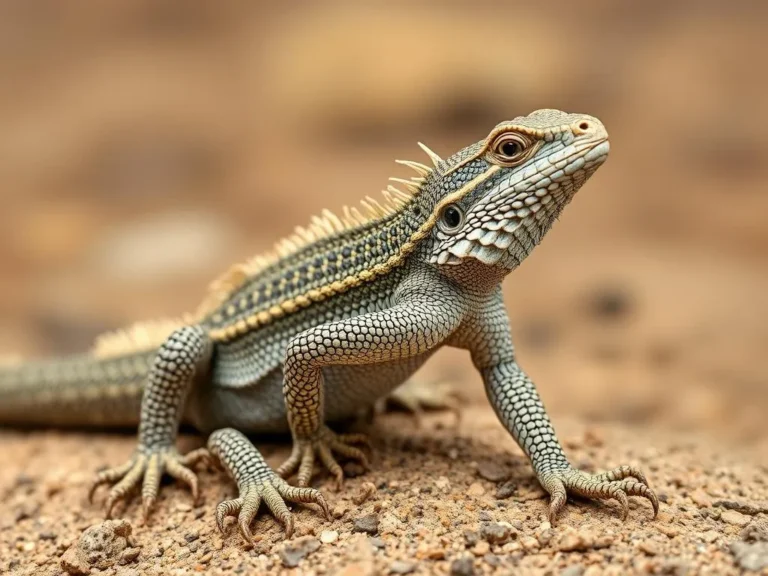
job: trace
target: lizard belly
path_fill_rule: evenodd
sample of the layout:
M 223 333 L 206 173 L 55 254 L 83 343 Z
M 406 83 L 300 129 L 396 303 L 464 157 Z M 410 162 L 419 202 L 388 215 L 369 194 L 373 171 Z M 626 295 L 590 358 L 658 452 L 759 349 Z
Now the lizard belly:
M 202 386 L 190 396 L 187 407 L 188 418 L 199 430 L 206 432 L 225 427 L 232 427 L 244 432 L 257 433 L 284 433 L 289 431 L 286 408 L 282 390 L 283 382 L 282 370 L 278 368 L 271 371 L 256 384 L 239 388 L 218 386 L 212 383 Z M 352 417 L 374 404 L 376 400 L 388 394 L 411 376 L 432 355 L 431 351 L 426 353 L 402 360 L 365 365 L 337 365 L 323 369 L 326 422 L 331 422 Z

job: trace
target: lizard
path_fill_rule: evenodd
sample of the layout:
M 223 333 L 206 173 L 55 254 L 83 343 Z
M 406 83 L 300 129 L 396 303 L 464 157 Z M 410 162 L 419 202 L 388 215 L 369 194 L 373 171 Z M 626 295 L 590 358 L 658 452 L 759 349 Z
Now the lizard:
M 239 497 L 219 503 L 214 513 L 219 530 L 232 515 L 245 542 L 252 541 L 251 527 L 262 502 L 283 525 L 286 538 L 295 530 L 288 502 L 315 504 L 328 516 L 330 509 L 321 491 L 309 486 L 315 467 L 323 466 L 340 486 L 345 475 L 337 459 L 348 458 L 367 466 L 366 434 L 337 433 L 328 425 L 370 407 L 406 380 L 443 345 L 468 349 L 498 418 L 529 459 L 539 482 L 549 494 L 548 518 L 553 524 L 571 494 L 619 501 L 626 519 L 630 495 L 648 499 L 656 517 L 660 503 L 642 471 L 628 464 L 596 475 L 573 468 L 560 444 L 534 384 L 518 363 L 501 289 L 503 279 L 529 255 L 587 179 L 606 161 L 610 142 L 604 125 L 596 117 L 544 109 L 497 124 L 484 138 L 444 159 L 421 143 L 432 164 L 397 160 L 417 173 L 409 179 L 393 178 L 380 201 L 367 196 L 360 209 L 345 207 L 340 217 L 327 210 L 266 253 L 236 265 L 213 283 L 200 309 L 182 318 L 141 323 L 100 337 L 91 351 L 79 356 L 25 363 L 0 369 L 0 424 L 138 426 L 138 446 L 128 461 L 97 473 L 90 486 L 89 499 L 100 485 L 111 485 L 105 503 L 107 518 L 139 488 L 145 520 L 156 502 L 164 473 L 186 484 L 197 500 L 199 483 L 192 466 L 211 457 L 236 481 Z M 292 434 L 291 456 L 273 471 L 248 437 L 283 432 Z M 207 446 L 181 455 L 174 446 L 182 421 L 207 435 Z

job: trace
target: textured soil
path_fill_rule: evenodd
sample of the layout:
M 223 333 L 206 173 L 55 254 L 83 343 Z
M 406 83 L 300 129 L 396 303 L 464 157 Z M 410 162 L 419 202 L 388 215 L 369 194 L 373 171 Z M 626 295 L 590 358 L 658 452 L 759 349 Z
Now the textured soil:
M 284 542 L 282 529 L 272 517 L 260 516 L 254 526 L 254 547 L 247 548 L 234 528 L 225 537 L 217 531 L 211 511 L 219 500 L 234 496 L 234 486 L 220 471 L 201 471 L 203 502 L 193 507 L 188 493 L 176 485 L 164 486 L 156 511 L 146 526 L 139 523 L 136 503 L 123 511 L 133 533 L 107 553 L 100 549 L 93 554 L 104 570 L 94 574 L 242 574 L 292 569 L 301 574 L 511 573 L 530 574 L 739 574 L 741 567 L 768 567 L 768 468 L 757 464 L 755 454 L 744 454 L 683 434 L 662 434 L 645 429 L 567 421 L 559 422 L 562 437 L 575 464 L 590 471 L 629 462 L 645 469 L 662 502 L 659 517 L 652 521 L 648 502 L 633 499 L 628 521 L 622 523 L 616 503 L 573 500 L 554 528 L 546 520 L 547 500 L 523 457 L 486 407 L 473 406 L 464 410 L 458 428 L 450 415 L 428 416 L 418 429 L 412 417 L 393 413 L 377 420 L 372 430 L 376 439 L 372 471 L 348 480 L 339 494 L 329 490 L 331 482 L 320 478 L 317 485 L 326 491 L 334 518 L 330 523 L 310 508 L 296 509 L 297 535 Z M 131 437 L 8 433 L 2 436 L 5 464 L 0 480 L 4 511 L 0 526 L 1 570 L 16 574 L 62 574 L 62 554 L 76 544 L 85 528 L 102 523 L 99 506 L 85 504 L 85 488 L 93 467 L 120 462 L 130 454 L 134 442 Z M 74 575 L 90 563 L 78 564 L 71 550 L 64 555 L 63 565 Z M 272 465 L 288 455 L 284 446 L 267 450 Z M 199 441 L 187 436 L 182 445 L 192 447 Z M 110 533 L 109 522 L 98 531 Z

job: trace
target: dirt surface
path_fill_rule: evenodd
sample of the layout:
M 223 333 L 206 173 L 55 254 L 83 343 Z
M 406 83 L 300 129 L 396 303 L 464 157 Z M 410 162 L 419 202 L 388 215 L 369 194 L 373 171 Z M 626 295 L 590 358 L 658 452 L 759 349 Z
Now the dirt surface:
M 296 509 L 297 536 L 285 543 L 282 528 L 272 518 L 261 516 L 254 525 L 254 548 L 246 548 L 234 527 L 226 537 L 217 532 L 212 513 L 216 502 L 234 496 L 234 487 L 220 471 L 201 471 L 203 502 L 193 507 L 188 493 L 175 484 L 166 486 L 147 527 L 140 524 L 135 502 L 123 512 L 134 528 L 130 541 L 118 546 L 100 574 L 233 574 L 288 570 L 303 574 L 509 573 L 584 574 L 737 574 L 743 568 L 763 566 L 768 572 L 768 470 L 753 453 L 727 450 L 714 439 L 705 443 L 686 434 L 660 434 L 646 429 L 560 421 L 560 433 L 574 462 L 584 469 L 597 471 L 626 462 L 645 468 L 663 504 L 656 521 L 647 502 L 633 499 L 628 521 L 622 523 L 617 504 L 573 500 L 554 528 L 546 520 L 547 500 L 523 457 L 487 407 L 465 408 L 458 428 L 451 415 L 428 416 L 418 429 L 410 416 L 394 414 L 379 418 L 372 429 L 375 447 L 372 471 L 348 480 L 340 493 L 330 492 L 330 482 L 321 478 L 316 484 L 327 492 L 335 520 L 327 522 L 314 509 Z M 83 500 L 93 466 L 118 463 L 130 454 L 134 440 L 129 437 L 7 433 L 2 436 L 4 458 L 13 465 L 3 467 L 0 482 L 5 511 L 0 528 L 1 569 L 20 574 L 62 574 L 61 557 L 78 539 L 85 528 L 102 523 L 101 511 Z M 283 446 L 267 450 L 269 463 L 276 464 L 289 453 Z M 181 445 L 193 447 L 198 440 L 186 436 Z
M 195 508 L 182 488 L 167 484 L 148 526 L 139 525 L 135 502 L 122 515 L 127 523 L 102 524 L 100 507 L 85 503 L 85 487 L 94 469 L 123 462 L 135 445 L 133 436 L 0 430 L 0 573 L 55 574 L 100 565 L 104 574 L 279 573 L 375 574 L 385 573 L 683 574 L 767 573 L 768 521 L 768 368 L 768 224 L 768 77 L 757 72 L 766 55 L 768 3 L 755 1 L 501 3 L 484 1 L 442 3 L 306 2 L 285 3 L 115 0 L 109 3 L 5 1 L 0 5 L 0 355 L 39 356 L 83 351 L 99 333 L 144 318 L 182 314 L 197 306 L 208 282 L 233 263 L 259 252 L 325 207 L 336 210 L 384 187 L 389 176 L 404 176 L 392 159 L 424 159 L 414 143 L 421 140 L 443 155 L 485 136 L 497 122 L 544 106 L 595 114 L 611 133 L 611 158 L 573 202 L 546 240 L 504 286 L 520 362 L 532 376 L 574 463 L 595 472 L 624 463 L 640 465 L 663 498 L 660 517 L 651 522 L 649 504 L 637 499 L 625 524 L 613 503 L 572 502 L 556 527 L 545 525 L 546 501 L 521 453 L 496 421 L 465 353 L 441 350 L 419 376 L 426 382 L 450 380 L 464 401 L 458 428 L 450 414 L 429 415 L 420 429 L 407 414 L 386 415 L 375 422 L 373 470 L 349 480 L 338 495 L 319 477 L 337 515 L 329 524 L 311 509 L 297 509 L 298 535 L 287 544 L 272 518 L 259 518 L 253 549 L 215 531 L 213 507 L 235 489 L 220 471 L 201 471 L 204 501 Z M 266 451 L 273 465 L 288 453 L 284 442 Z M 202 440 L 185 436 L 182 448 L 197 447 Z

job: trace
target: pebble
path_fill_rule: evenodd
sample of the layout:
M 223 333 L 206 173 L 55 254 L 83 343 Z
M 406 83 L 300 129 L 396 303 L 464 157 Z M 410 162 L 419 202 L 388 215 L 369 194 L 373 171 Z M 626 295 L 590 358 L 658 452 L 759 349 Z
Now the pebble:
M 585 573 L 585 568 L 580 564 L 576 564 L 567 567 L 560 571 L 559 576 L 581 576 Z
M 378 533 L 379 517 L 375 514 L 370 514 L 365 516 L 355 519 L 353 523 L 353 532 L 360 532 L 375 535 Z
M 467 490 L 466 495 L 473 497 L 479 497 L 485 495 L 485 488 L 479 483 L 476 482 L 471 484 Z
M 578 531 L 572 530 L 567 530 L 560 535 L 556 544 L 556 548 L 561 551 L 585 551 L 593 548 L 596 539 L 592 533 L 585 531 Z
M 710 496 L 706 494 L 703 490 L 699 488 L 690 493 L 690 498 L 699 508 L 712 507 L 712 500 Z
M 656 527 L 657 530 L 669 538 L 674 538 L 680 534 L 680 529 L 674 526 L 669 525 L 660 523 Z
M 443 491 L 447 491 L 450 486 L 450 481 L 444 476 L 439 476 L 435 482 L 435 486 L 440 490 Z
M 702 533 L 701 536 L 704 541 L 708 543 L 713 543 L 720 537 L 719 533 L 713 530 L 709 530 Z
M 421 543 L 417 549 L 416 553 L 416 557 L 420 559 L 440 560 L 445 558 L 445 550 L 439 548 L 435 548 L 431 547 L 425 543 Z
M 524 536 L 520 541 L 521 545 L 526 551 L 531 552 L 536 550 L 540 548 L 540 544 L 538 540 L 530 536 Z
M 198 539 L 199 537 L 199 532 L 197 531 L 191 531 L 187 533 L 184 536 L 185 541 L 189 543 L 194 541 Z
M 339 502 L 332 510 L 332 516 L 336 519 L 341 519 L 345 515 L 349 508 L 347 504 L 343 502 Z
M 481 557 L 490 552 L 490 545 L 487 541 L 483 540 L 476 543 L 470 551 L 476 556 Z
M 289 568 L 297 567 L 302 559 L 319 549 L 321 545 L 320 541 L 311 536 L 306 536 L 297 539 L 285 545 L 278 553 L 283 565 Z
M 750 517 L 740 513 L 735 510 L 726 510 L 721 513 L 721 520 L 729 524 L 737 526 L 744 527 L 748 525 L 751 521 Z
M 757 572 L 768 567 L 768 543 L 764 542 L 753 543 L 733 542 L 730 546 L 731 552 L 742 569 Z
M 495 498 L 501 500 L 508 498 L 514 495 L 517 491 L 517 484 L 513 480 L 509 480 L 499 485 L 496 491 Z
M 125 565 L 135 561 L 140 554 L 141 550 L 137 547 L 125 549 L 120 555 L 119 560 L 119 564 Z
M 473 576 L 474 574 L 473 558 L 465 556 L 454 560 L 450 566 L 450 576 Z
M 391 563 L 389 567 L 390 573 L 395 574 L 409 574 L 413 572 L 416 568 L 417 564 L 400 560 L 396 560 Z
M 368 500 L 372 496 L 376 493 L 376 487 L 373 483 L 369 482 L 364 482 L 360 487 L 359 491 L 352 499 L 354 503 L 359 506 Z
M 323 530 L 320 535 L 320 540 L 322 543 L 329 544 L 334 542 L 338 539 L 339 535 L 338 531 L 332 530 Z
M 644 540 L 639 542 L 637 546 L 640 551 L 649 556 L 657 556 L 660 552 L 660 547 L 658 543 L 651 540 Z
M 122 555 L 129 546 L 132 527 L 130 523 L 124 520 L 108 520 L 98 524 L 94 525 L 85 530 L 76 544 L 70 547 L 61 558 L 61 566 L 67 572 L 74 575 L 88 574 L 92 567 L 101 570 L 109 568 L 122 559 Z
M 491 544 L 502 544 L 510 540 L 513 535 L 513 530 L 510 524 L 503 523 L 490 523 L 486 524 L 483 524 L 480 529 L 480 536 L 485 540 Z M 514 537 L 518 536 L 515 532 Z

